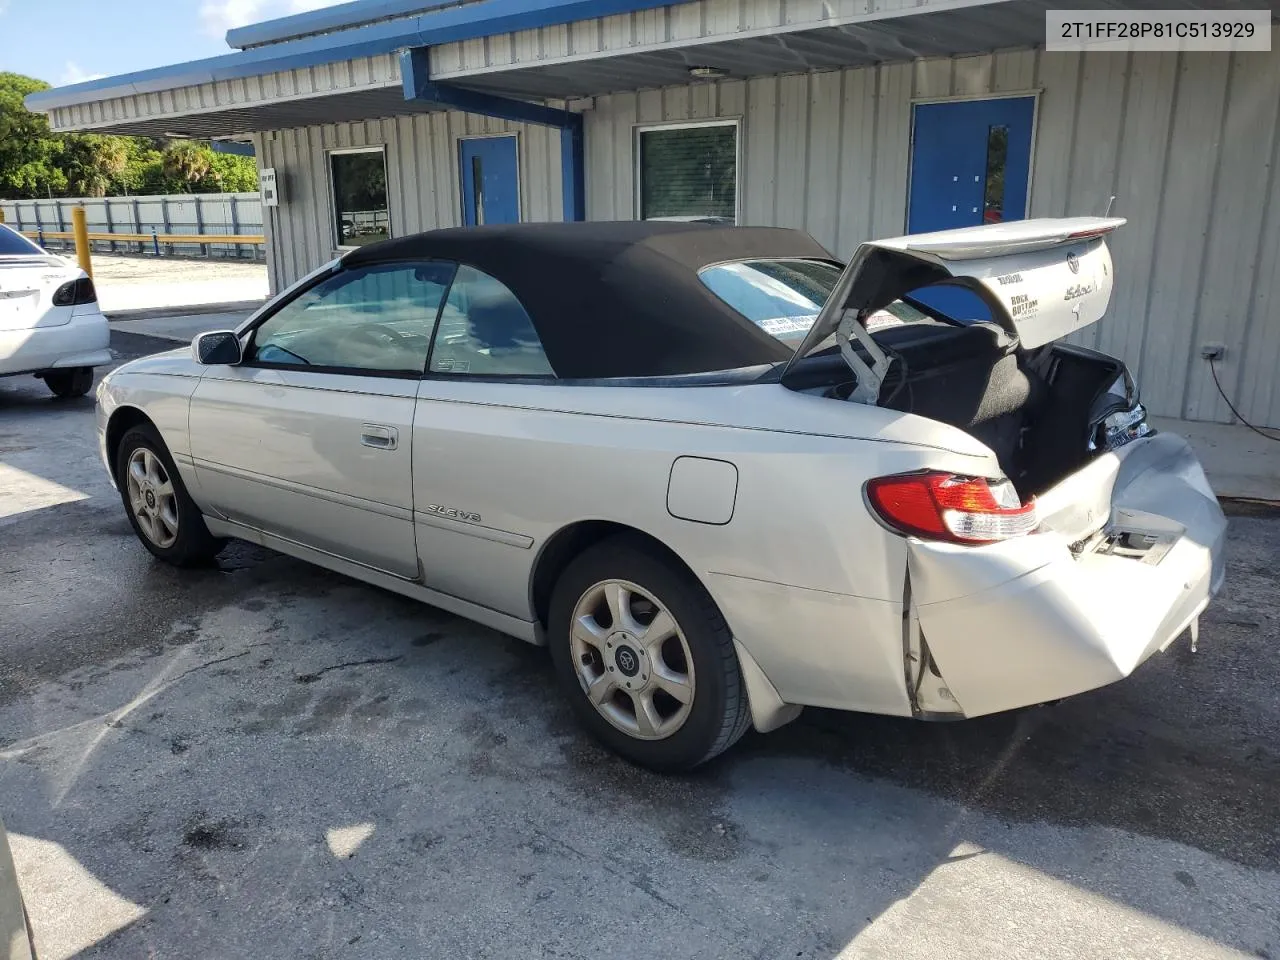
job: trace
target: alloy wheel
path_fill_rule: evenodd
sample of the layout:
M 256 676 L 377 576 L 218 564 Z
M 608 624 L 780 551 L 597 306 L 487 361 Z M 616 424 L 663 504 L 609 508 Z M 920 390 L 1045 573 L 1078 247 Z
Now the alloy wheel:
M 174 485 L 163 463 L 155 453 L 146 447 L 137 447 L 129 457 L 126 473 L 127 494 L 134 515 L 142 532 L 155 546 L 165 549 L 173 546 L 177 539 L 179 527 L 178 505 Z
M 662 740 L 676 733 L 688 718 L 694 698 L 695 680 L 692 655 L 687 640 L 673 616 L 655 596 L 637 584 L 612 578 L 592 585 L 579 598 L 572 613 L 570 645 L 573 662 L 582 689 L 596 710 L 612 725 L 637 740 Z

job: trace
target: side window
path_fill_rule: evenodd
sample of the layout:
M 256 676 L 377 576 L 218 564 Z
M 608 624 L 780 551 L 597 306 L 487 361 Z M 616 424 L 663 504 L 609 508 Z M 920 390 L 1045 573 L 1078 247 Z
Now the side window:
M 699 278 L 718 298 L 770 335 L 794 347 L 805 338 L 841 275 L 840 266 L 811 259 L 737 261 L 717 264 L 701 269 Z
M 554 375 L 529 316 L 511 291 L 496 279 L 470 266 L 460 265 L 441 314 L 430 364 L 430 371 L 435 373 L 489 376 L 550 376 Z
M 289 366 L 335 368 L 421 377 L 439 310 L 456 268 L 453 263 L 429 262 L 413 264 L 385 264 L 343 271 L 320 282 L 278 310 L 256 329 L 247 362 Z

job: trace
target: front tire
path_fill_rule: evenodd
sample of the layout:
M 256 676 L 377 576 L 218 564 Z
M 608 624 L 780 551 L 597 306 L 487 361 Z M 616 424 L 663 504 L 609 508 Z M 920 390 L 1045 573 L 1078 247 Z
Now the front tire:
M 93 379 L 93 367 L 83 367 L 71 369 L 46 371 L 42 376 L 48 388 L 58 399 L 67 399 L 85 396 L 92 387 Z
M 130 429 L 122 439 L 117 453 L 116 470 L 117 485 L 132 527 L 144 546 L 156 557 L 180 567 L 198 566 L 212 562 L 225 543 L 212 536 L 204 522 L 202 514 L 190 497 L 167 449 L 154 427 L 148 424 L 141 424 Z
M 591 546 L 567 566 L 553 592 L 548 620 L 550 652 L 561 685 L 581 723 L 609 749 L 642 766 L 665 772 L 688 770 L 715 757 L 739 740 L 750 723 L 749 706 L 729 627 L 710 596 L 692 576 L 642 540 L 621 535 Z

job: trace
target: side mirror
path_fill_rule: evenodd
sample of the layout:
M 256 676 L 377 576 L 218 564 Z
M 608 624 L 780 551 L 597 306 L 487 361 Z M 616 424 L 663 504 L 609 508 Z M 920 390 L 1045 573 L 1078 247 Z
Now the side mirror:
M 199 334 L 192 340 L 192 355 L 194 360 L 201 365 L 235 365 L 241 363 L 242 357 L 241 343 L 233 331 L 211 331 Z

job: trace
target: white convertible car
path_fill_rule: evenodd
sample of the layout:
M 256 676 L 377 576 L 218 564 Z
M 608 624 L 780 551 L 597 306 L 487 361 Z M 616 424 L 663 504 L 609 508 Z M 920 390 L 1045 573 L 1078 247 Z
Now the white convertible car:
M 94 367 L 111 362 L 108 322 L 99 309 L 93 283 L 84 271 L 63 258 L 50 254 L 7 226 L 0 224 L 0 376 L 30 374 L 42 379 L 58 398 L 84 396 L 92 386 Z
M 661 222 L 516 225 L 438 231 L 366 246 L 314 272 L 251 317 L 239 330 L 203 334 L 187 349 L 131 362 L 110 373 L 98 392 L 102 455 L 140 539 L 154 555 L 181 565 L 208 561 L 229 536 L 266 545 L 548 646 L 565 692 L 584 725 L 615 751 L 658 770 L 691 768 L 731 746 L 750 725 L 770 731 L 810 705 L 930 719 L 960 719 L 1050 701 L 1120 680 L 1195 624 L 1222 580 L 1223 514 L 1186 442 L 1149 429 L 1131 377 L 1118 360 L 1059 341 L 1103 316 L 1114 281 L 1106 239 L 1121 219 L 1031 220 L 864 244 L 846 267 L 799 231 Z

